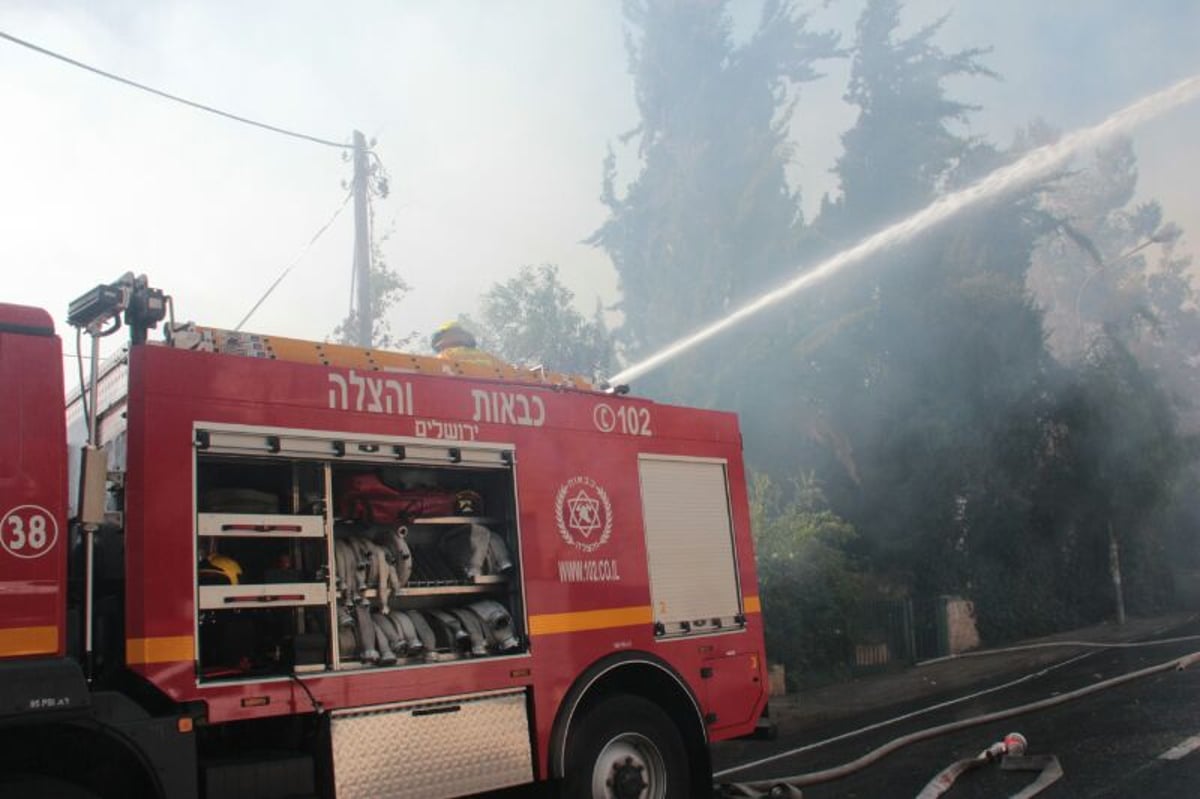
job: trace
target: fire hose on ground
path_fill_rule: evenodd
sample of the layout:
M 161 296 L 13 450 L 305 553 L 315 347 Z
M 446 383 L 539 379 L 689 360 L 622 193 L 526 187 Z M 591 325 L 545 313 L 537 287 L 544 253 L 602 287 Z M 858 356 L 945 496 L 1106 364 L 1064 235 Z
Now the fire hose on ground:
M 1048 665 L 1010 681 L 978 691 L 934 704 L 822 740 L 746 763 L 724 769 L 713 775 L 718 780 L 731 774 L 811 751 L 931 713 L 981 698 L 1031 681 L 1090 656 L 1093 652 L 1086 652 L 1069 659 Z M 971 657 L 982 657 L 1036 649 L 1070 647 L 1097 650 L 1150 647 L 1192 641 L 1200 641 L 1200 635 L 1189 635 L 1164 639 L 1156 639 L 1128 642 L 1054 641 L 967 653 L 920 662 L 919 667 L 945 661 Z M 1200 614 L 1195 614 L 1182 623 L 1187 624 L 1200 618 Z M 1165 630 L 1159 630 L 1152 634 L 1159 634 Z
M 1039 771 L 1036 780 L 1009 799 L 1030 799 L 1063 776 L 1063 771 L 1055 755 L 1026 755 L 1027 741 L 1023 735 L 1015 732 L 1007 734 L 1002 741 L 993 744 L 974 757 L 957 761 L 937 774 L 918 795 L 915 799 L 939 799 L 963 773 L 994 762 L 999 762 L 1001 769 L 1012 771 Z
M 1145 677 L 1171 670 L 1181 671 L 1200 661 L 1200 651 L 1121 675 L 1053 697 L 921 730 L 895 739 L 848 763 L 819 771 L 767 780 L 723 784 L 718 786 L 716 795 L 725 799 L 799 799 L 801 788 L 842 778 L 854 773 L 909 745 L 976 726 L 1003 720 L 1057 706 Z M 1026 797 L 1035 795 L 1025 792 L 1035 786 L 1031 786 L 1018 795 Z M 1040 786 L 1039 790 L 1050 784 L 1051 780 Z

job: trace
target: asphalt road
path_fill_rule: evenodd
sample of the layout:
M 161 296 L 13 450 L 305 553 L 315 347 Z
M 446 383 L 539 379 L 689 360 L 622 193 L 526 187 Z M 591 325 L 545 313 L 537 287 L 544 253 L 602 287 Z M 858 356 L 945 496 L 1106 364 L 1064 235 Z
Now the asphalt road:
M 1030 754 L 1054 754 L 1065 775 L 1039 797 L 1200 797 L 1200 663 L 1187 671 L 1158 674 L 1054 707 L 913 744 L 889 755 L 852 776 L 803 789 L 806 799 L 829 797 L 913 797 L 944 768 L 959 759 L 971 757 L 1014 730 L 1028 738 Z M 1025 683 L 859 736 L 733 774 L 723 779 L 754 780 L 810 772 L 847 763 L 898 737 L 930 727 L 1048 698 L 1200 650 L 1200 641 L 1167 646 L 1099 651 L 1064 659 L 1049 672 Z M 933 704 L 925 699 L 800 731 L 793 738 L 766 743 L 742 742 L 715 747 L 716 768 L 720 770 L 806 745 Z M 1003 772 L 994 763 L 963 774 L 945 795 L 948 799 L 1011 796 L 1036 779 L 1036 772 Z M 1013 680 L 1020 673 L 996 677 L 959 695 Z M 1171 632 L 1172 636 L 1200 634 L 1200 624 Z M 1175 748 L 1170 760 L 1162 756 Z

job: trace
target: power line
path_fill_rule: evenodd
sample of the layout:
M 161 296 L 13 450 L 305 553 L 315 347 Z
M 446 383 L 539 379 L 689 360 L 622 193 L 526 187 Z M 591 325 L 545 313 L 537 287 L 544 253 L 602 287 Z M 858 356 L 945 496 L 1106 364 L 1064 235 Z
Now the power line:
M 345 208 L 352 194 L 348 192 L 346 196 L 333 214 L 321 228 L 319 228 L 302 250 L 282 272 L 236 326 L 234 330 L 239 331 L 243 326 L 282 281 L 292 270 L 333 223 Z
M 0 38 L 58 60 L 101 76 L 176 102 L 232 120 L 288 136 L 344 150 L 352 149 L 351 145 L 322 138 L 282 128 L 227 112 L 213 107 L 168 93 L 92 66 L 11 35 L 0 30 Z

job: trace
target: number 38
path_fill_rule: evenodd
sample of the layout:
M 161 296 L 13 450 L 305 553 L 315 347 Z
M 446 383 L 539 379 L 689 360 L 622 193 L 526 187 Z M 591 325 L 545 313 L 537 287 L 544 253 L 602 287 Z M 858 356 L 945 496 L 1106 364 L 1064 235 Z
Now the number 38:
M 55 518 L 43 508 L 33 505 L 24 505 L 11 509 L 0 522 L 0 546 L 10 554 L 20 558 L 37 558 L 47 553 L 56 543 L 58 531 Z

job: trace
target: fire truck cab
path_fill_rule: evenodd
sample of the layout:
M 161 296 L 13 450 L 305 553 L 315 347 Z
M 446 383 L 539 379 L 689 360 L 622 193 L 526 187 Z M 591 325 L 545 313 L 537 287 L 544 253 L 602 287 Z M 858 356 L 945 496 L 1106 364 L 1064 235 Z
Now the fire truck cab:
M 162 342 L 145 334 L 167 315 L 171 300 L 130 275 L 72 304 L 71 323 L 97 340 L 126 320 L 132 342 L 64 402 L 62 345 L 47 312 L 0 304 L 0 730 L 0 795 L 91 797 L 455 797 L 543 781 L 556 781 L 566 797 L 702 797 L 711 786 L 708 743 L 752 733 L 766 705 L 766 668 L 738 424 L 732 414 L 670 406 L 597 389 L 580 378 L 168 323 Z

